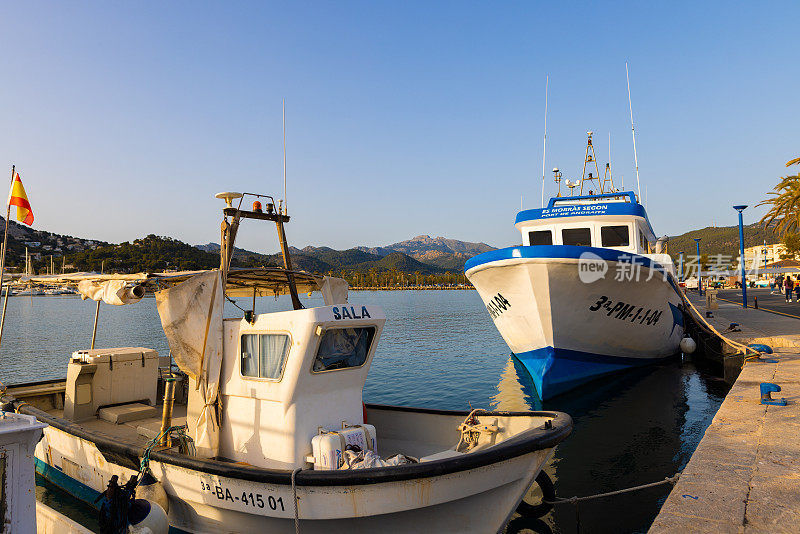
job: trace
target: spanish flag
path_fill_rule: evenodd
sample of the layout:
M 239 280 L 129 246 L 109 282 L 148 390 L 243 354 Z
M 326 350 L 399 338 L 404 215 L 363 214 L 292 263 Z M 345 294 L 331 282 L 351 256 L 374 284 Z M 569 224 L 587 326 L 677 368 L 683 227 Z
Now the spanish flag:
M 20 178 L 19 174 L 15 172 L 14 180 L 10 191 L 8 203 L 9 206 L 17 206 L 17 220 L 29 226 L 33 224 L 34 220 L 34 216 L 24 188 Z

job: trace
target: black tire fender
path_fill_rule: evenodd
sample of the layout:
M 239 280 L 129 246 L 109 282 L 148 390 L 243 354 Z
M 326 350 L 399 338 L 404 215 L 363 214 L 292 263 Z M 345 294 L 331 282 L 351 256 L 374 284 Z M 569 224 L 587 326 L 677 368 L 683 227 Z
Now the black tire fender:
M 552 503 L 556 498 L 554 485 L 551 479 L 544 470 L 540 471 L 535 480 L 535 483 L 538 484 L 542 492 L 542 502 L 536 505 L 530 504 L 522 500 L 515 511 L 525 518 L 538 518 L 542 517 L 551 511 L 554 506 L 548 502 Z

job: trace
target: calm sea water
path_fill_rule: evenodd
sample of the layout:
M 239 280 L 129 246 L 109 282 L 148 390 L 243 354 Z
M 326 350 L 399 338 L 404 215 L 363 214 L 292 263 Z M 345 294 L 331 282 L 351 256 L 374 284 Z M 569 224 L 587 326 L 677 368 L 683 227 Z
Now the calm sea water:
M 675 474 L 684 467 L 729 389 L 721 380 L 699 372 L 691 362 L 675 360 L 602 379 L 551 401 L 541 402 L 525 370 L 512 358 L 475 291 L 376 291 L 351 293 L 350 302 L 381 305 L 389 318 L 363 392 L 367 402 L 449 409 L 467 409 L 471 406 L 509 410 L 540 409 L 565 411 L 574 418 L 574 433 L 560 445 L 546 470 L 555 481 L 558 497 L 589 495 L 656 481 Z M 5 384 L 64 377 L 68 358 L 73 350 L 89 348 L 96 303 L 73 297 L 11 297 L 2 341 L 0 375 Z M 536 532 L 646 532 L 669 491 L 667 485 L 630 494 L 581 503 L 577 510 L 573 504 L 559 505 L 541 522 L 527 525 Z M 167 346 L 152 298 L 138 304 L 120 307 L 102 305 L 96 346 L 147 346 L 166 354 Z M 37 497 L 91 528 L 96 528 L 94 511 L 41 481 Z M 289 300 L 260 299 L 257 304 L 258 313 L 290 309 Z M 321 305 L 321 298 L 304 298 L 308 306 Z M 226 315 L 235 316 L 238 310 L 231 306 Z

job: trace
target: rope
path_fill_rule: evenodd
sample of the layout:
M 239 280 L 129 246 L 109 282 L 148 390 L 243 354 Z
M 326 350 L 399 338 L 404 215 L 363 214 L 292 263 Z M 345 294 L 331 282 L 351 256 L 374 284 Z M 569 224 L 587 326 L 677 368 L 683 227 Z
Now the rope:
M 303 469 L 298 467 L 291 474 L 291 482 L 293 495 L 294 507 L 294 517 L 295 533 L 298 534 L 300 533 L 299 517 L 297 492 L 296 483 L 296 475 Z
M 673 475 L 675 476 L 665 478 L 664 480 L 623 489 L 609 492 L 580 497 L 559 498 L 552 501 L 542 501 L 547 504 L 561 504 L 568 503 L 577 504 L 578 502 L 596 499 L 622 494 L 667 484 L 675 484 L 678 480 L 681 474 L 680 472 Z
M 237 308 L 241 310 L 242 312 L 249 311 L 242 308 L 230 297 L 226 294 L 227 295 L 224 295 L 226 300 L 227 300 Z M 278 296 L 276 292 L 276 301 Z
M 161 438 L 173 431 L 177 431 L 178 435 L 177 439 L 182 442 L 188 451 L 192 451 L 190 455 L 195 455 L 194 446 L 190 437 L 185 432 L 187 425 L 180 425 L 178 426 L 171 426 L 149 441 L 146 445 L 142 455 L 142 459 L 140 465 L 139 480 L 147 469 L 149 469 L 150 455 L 154 447 L 160 442 Z
M 475 432 L 479 433 L 478 427 L 480 423 L 470 423 L 474 419 L 474 415 L 478 412 L 486 412 L 486 410 L 481 408 L 476 408 L 471 410 L 461 425 L 459 425 L 459 429 L 461 429 L 461 435 L 459 441 L 454 449 L 455 450 L 460 452 L 461 443 L 469 443 L 469 437 L 471 433 Z
M 698 325 L 708 333 L 715 335 L 725 342 L 736 349 L 745 356 L 745 361 L 759 359 L 761 355 L 761 353 L 753 348 L 730 339 L 718 332 L 702 315 L 681 290 L 679 294 L 684 303 L 690 307 L 696 315 L 695 319 Z M 750 352 L 750 356 L 746 355 Z

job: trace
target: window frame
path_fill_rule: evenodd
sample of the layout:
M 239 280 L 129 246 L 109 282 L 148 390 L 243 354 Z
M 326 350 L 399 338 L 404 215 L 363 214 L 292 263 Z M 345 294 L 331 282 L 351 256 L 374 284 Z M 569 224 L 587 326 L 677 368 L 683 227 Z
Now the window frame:
M 274 382 L 278 382 L 282 381 L 293 344 L 293 339 L 291 333 L 287 331 L 270 331 L 266 332 L 262 331 L 248 331 L 244 332 L 239 332 L 238 349 L 238 370 L 240 378 L 248 380 Z M 260 377 L 260 338 L 259 339 L 259 354 L 256 359 L 258 367 L 259 376 L 244 375 L 242 371 L 242 335 L 254 335 L 258 336 L 265 335 L 282 335 L 288 337 L 288 342 L 286 346 L 286 351 L 279 376 L 275 378 Z
M 561 228 L 560 237 L 561 244 L 564 246 L 594 247 L 594 229 L 591 225 L 589 226 L 583 226 L 565 227 Z M 564 243 L 564 232 L 571 230 L 585 230 L 589 232 L 589 245 L 576 245 L 568 244 Z
M 529 230 L 527 235 L 528 239 L 528 246 L 550 246 L 554 245 L 554 234 L 553 229 L 547 228 L 549 229 L 537 230 Z M 549 233 L 550 239 L 550 244 L 533 244 L 531 237 L 531 234 L 538 233 L 543 233 L 545 232 Z
M 353 370 L 364 368 L 371 359 L 374 349 L 374 340 L 378 333 L 377 325 L 373 324 L 356 324 L 344 326 L 323 327 L 321 334 L 317 336 L 318 340 L 310 364 L 309 370 L 312 375 L 316 375 L 334 372 Z M 373 332 L 364 362 L 360 365 L 351 367 L 333 369 L 329 369 L 318 371 L 314 370 L 314 365 L 316 361 L 324 334 L 330 330 L 343 330 L 349 328 L 371 328 Z
M 600 225 L 600 241 L 601 247 L 606 248 L 627 248 L 631 247 L 631 224 L 610 224 L 606 225 Z M 606 245 L 604 241 L 603 232 L 605 228 L 626 228 L 627 237 L 627 243 L 619 245 Z

